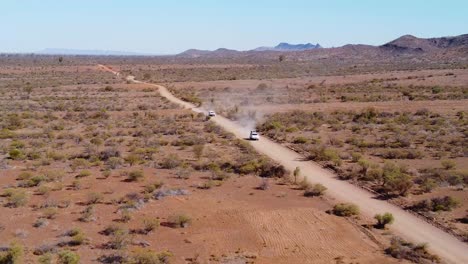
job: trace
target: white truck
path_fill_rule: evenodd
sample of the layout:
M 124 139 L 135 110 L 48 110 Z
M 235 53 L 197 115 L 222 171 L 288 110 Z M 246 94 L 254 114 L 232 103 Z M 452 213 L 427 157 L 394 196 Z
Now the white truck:
M 259 140 L 259 136 L 258 132 L 254 130 L 255 131 L 250 131 L 250 134 L 249 139 L 252 140 Z

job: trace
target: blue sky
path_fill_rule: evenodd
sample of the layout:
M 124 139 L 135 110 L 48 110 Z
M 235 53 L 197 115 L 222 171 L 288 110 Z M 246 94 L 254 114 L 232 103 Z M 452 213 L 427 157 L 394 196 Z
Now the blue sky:
M 190 48 L 215 49 L 220 47 L 244 50 L 262 46 L 273 46 L 280 42 L 301 43 L 309 42 L 318 43 L 326 47 L 339 46 L 350 43 L 358 43 L 379 45 L 405 34 L 411 34 L 421 37 L 430 37 L 456 35 L 468 33 L 468 0 L 394 0 L 390 1 L 364 0 L 319 0 L 269 0 L 177 0 L 168 1 L 151 0 L 0 0 L 0 52 L 30 52 L 48 48 L 91 49 L 126 51 L 166 54 L 176 53 Z

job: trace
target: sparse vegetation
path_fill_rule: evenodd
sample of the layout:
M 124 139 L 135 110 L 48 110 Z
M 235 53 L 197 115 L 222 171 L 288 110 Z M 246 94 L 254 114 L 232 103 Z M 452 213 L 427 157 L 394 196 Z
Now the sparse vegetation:
M 307 186 L 304 192 L 304 196 L 308 196 L 306 197 L 313 196 L 322 196 L 325 192 L 327 189 L 326 187 L 321 184 L 313 184 L 315 185 Z
M 392 214 L 390 213 L 385 213 L 383 214 L 378 214 L 374 217 L 377 221 L 376 227 L 381 229 L 385 229 L 386 225 L 391 224 L 394 222 L 394 218 Z
M 346 203 L 341 203 L 334 206 L 332 211 L 334 215 L 346 217 L 357 215 L 358 215 L 360 211 L 358 206 L 354 204 Z
M 405 259 L 410 261 L 414 263 L 425 263 L 422 261 L 427 261 L 431 263 L 440 263 L 440 258 L 437 256 L 432 254 L 427 251 L 427 245 L 425 244 L 414 245 L 414 244 L 407 242 L 399 238 L 393 238 L 390 246 L 384 251 L 389 255 L 395 258 L 400 259 Z
M 171 216 L 168 219 L 169 224 L 173 227 L 180 228 L 184 228 L 188 227 L 191 223 L 192 222 L 192 218 L 189 216 L 185 214 L 175 214 Z

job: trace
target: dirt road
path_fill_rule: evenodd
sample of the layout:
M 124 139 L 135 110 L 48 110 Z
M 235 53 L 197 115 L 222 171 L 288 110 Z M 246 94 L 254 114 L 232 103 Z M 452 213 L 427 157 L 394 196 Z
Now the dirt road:
M 381 200 L 375 199 L 373 194 L 357 187 L 345 181 L 341 181 L 332 173 L 324 169 L 314 162 L 308 161 L 303 161 L 303 157 L 297 153 L 272 141 L 262 137 L 259 142 L 251 142 L 252 146 L 259 152 L 268 156 L 292 171 L 299 166 L 301 170 L 301 174 L 314 183 L 320 183 L 328 188 L 327 195 L 336 199 L 336 202 L 351 202 L 359 205 L 362 214 L 372 217 L 378 213 L 389 212 L 393 214 L 395 218 L 395 222 L 390 228 L 394 233 L 410 241 L 417 243 L 428 243 L 429 249 L 441 257 L 446 263 L 468 263 L 468 246 L 453 236 L 420 219 L 398 207 Z M 237 137 L 242 139 L 248 136 L 248 131 L 244 128 L 232 121 L 218 115 L 211 119 L 216 123 L 227 131 L 231 132 Z M 173 102 L 197 112 L 202 112 L 202 110 L 187 102 L 185 102 L 177 98 L 164 87 L 159 85 L 147 83 L 158 88 L 161 95 Z M 132 77 L 126 79 L 131 80 L 137 83 L 145 83 L 136 80 Z

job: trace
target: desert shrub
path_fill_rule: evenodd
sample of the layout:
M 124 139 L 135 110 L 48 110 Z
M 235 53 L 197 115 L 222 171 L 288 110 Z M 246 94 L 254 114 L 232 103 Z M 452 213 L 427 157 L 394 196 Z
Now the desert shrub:
M 69 250 L 63 250 L 58 253 L 58 264 L 78 264 L 80 263 L 80 259 L 79 255 Z
M 95 204 L 102 202 L 104 198 L 103 194 L 96 192 L 90 192 L 92 193 L 88 193 L 87 198 L 87 203 L 88 205 Z
M 351 152 L 351 158 L 352 162 L 357 162 L 362 159 L 362 154 L 357 152 L 353 152 L 352 154 Z
M 173 227 L 178 228 L 184 228 L 189 226 L 192 221 L 191 217 L 185 214 L 173 214 L 175 215 L 171 215 L 168 219 L 168 223 Z
M 52 188 L 48 186 L 44 185 L 42 185 L 37 189 L 36 193 L 39 195 L 48 195 L 52 190 Z
M 165 264 L 169 263 L 169 258 L 172 257 L 172 253 L 166 251 L 164 252 L 157 253 L 149 249 L 137 249 L 130 257 L 128 263 L 133 264 Z
M 45 208 L 42 213 L 42 216 L 47 219 L 53 219 L 57 216 L 58 212 L 58 209 L 55 207 L 47 207 L 49 208 Z
M 91 175 L 91 172 L 88 170 L 82 170 L 76 177 L 76 178 L 80 178 L 87 177 Z
M 388 149 L 390 150 L 386 150 L 381 153 L 381 156 L 386 159 L 419 159 L 423 157 L 423 153 L 421 151 L 417 150 L 410 150 L 392 149 Z
M 198 186 L 199 189 L 202 189 L 207 190 L 213 188 L 215 186 L 217 186 L 217 182 L 213 180 L 211 180 L 211 179 L 199 185 Z
M 30 172 L 22 172 L 17 176 L 17 180 L 27 180 L 33 177 L 33 174 Z
M 79 220 L 83 222 L 90 222 L 95 221 L 96 217 L 95 216 L 95 212 L 94 205 L 88 205 L 81 213 Z
M 145 185 L 144 190 L 145 193 L 152 193 L 156 190 L 161 188 L 164 184 L 164 182 L 160 181 L 156 181 L 158 182 L 155 182 Z
M 115 169 L 119 168 L 122 164 L 122 162 L 121 158 L 117 157 L 111 157 L 106 161 L 106 165 L 111 169 Z
M 426 244 L 415 245 L 409 242 L 407 242 L 399 238 L 394 237 L 391 241 L 391 245 L 385 250 L 386 254 L 398 259 L 405 259 L 415 263 L 423 263 L 427 262 L 434 263 L 440 263 L 440 259 L 439 257 L 428 252 Z
M 456 162 L 452 160 L 442 160 L 441 163 L 442 167 L 447 170 L 454 169 L 456 166 Z
M 85 169 L 89 167 L 90 166 L 89 162 L 85 159 L 81 158 L 76 158 L 71 161 L 70 167 L 74 172 L 78 169 Z
M 23 127 L 24 123 L 21 117 L 17 114 L 11 114 L 7 116 L 6 120 L 6 124 L 5 129 L 12 130 L 14 130 L 19 129 Z
M 431 90 L 433 94 L 438 94 L 442 92 L 442 88 L 439 86 L 433 86 Z
M 429 200 L 423 200 L 414 204 L 410 208 L 415 211 L 435 211 L 433 212 L 442 211 L 450 211 L 459 206 L 460 202 L 454 198 L 450 196 L 445 196 L 443 197 L 436 197 Z
M 143 171 L 139 170 L 136 170 L 129 172 L 127 179 L 129 181 L 140 181 L 140 180 L 144 179 L 144 175 Z
M 269 178 L 281 178 L 285 176 L 286 174 L 286 170 L 284 166 L 282 165 L 273 164 L 270 162 L 265 162 L 260 166 L 259 171 L 259 175 L 260 177 Z
M 392 214 L 387 212 L 382 215 L 380 214 L 375 215 L 374 217 L 377 221 L 376 227 L 381 229 L 385 229 L 385 228 L 387 224 L 391 224 L 394 222 L 394 218 Z
M 22 190 L 14 190 L 8 195 L 7 200 L 8 201 L 7 206 L 11 207 L 15 207 L 15 208 L 19 207 L 24 206 L 26 205 L 29 199 L 29 196 L 26 191 Z
M 348 203 L 341 203 L 334 206 L 332 211 L 333 213 L 334 214 L 338 216 L 348 217 L 349 216 L 358 215 L 360 211 L 358 206 L 354 204 Z
M 341 165 L 342 161 L 337 151 L 333 149 L 328 149 L 323 146 L 314 147 L 316 146 L 309 148 L 309 154 L 308 158 L 315 161 L 330 161 L 334 163 L 334 165 L 339 166 Z
M 121 216 L 120 221 L 126 223 L 128 223 L 132 218 L 131 211 L 126 208 L 122 210 L 120 214 L 121 214 Z
M 419 186 L 423 192 L 430 192 L 438 186 L 438 184 L 435 180 L 430 178 L 426 178 L 421 182 Z
M 191 168 L 189 167 L 185 167 L 184 165 L 184 167 L 177 169 L 176 173 L 177 178 L 182 179 L 189 179 L 192 172 Z
M 52 264 L 53 262 L 53 255 L 51 253 L 47 253 L 43 255 L 38 258 L 38 263 L 41 264 Z
M 87 241 L 86 237 L 82 230 L 78 228 L 75 228 L 67 232 L 67 235 L 71 238 L 68 244 L 71 246 L 76 246 L 81 245 L 86 243 Z
M 18 149 L 13 149 L 9 151 L 9 157 L 14 160 L 21 160 L 25 158 L 25 154 L 20 150 Z
M 164 158 L 160 165 L 163 169 L 173 169 L 179 166 L 183 162 L 174 154 L 170 154 L 168 157 Z
M 39 218 L 33 223 L 33 227 L 38 228 L 44 227 L 48 225 L 50 223 L 44 218 Z
M 82 188 L 82 184 L 80 180 L 74 180 L 71 184 L 71 188 L 74 190 L 80 190 Z
M 300 189 L 303 190 L 305 190 L 312 187 L 312 183 L 309 182 L 305 176 L 299 184 L 298 184 Z
M 147 234 L 153 231 L 157 228 L 159 227 L 160 223 L 159 219 L 153 218 L 146 218 L 144 219 L 143 220 L 143 230 L 145 234 Z
M 131 238 L 127 229 L 117 229 L 112 233 L 110 237 L 110 241 L 107 244 L 108 247 L 112 249 L 125 249 L 131 242 Z
M 194 145 L 193 147 L 193 151 L 196 159 L 199 160 L 203 155 L 204 148 L 204 144 L 197 144 L 199 145 Z
M 304 192 L 304 196 L 308 197 L 315 196 L 322 196 L 325 192 L 327 189 L 326 187 L 321 184 L 314 184 L 314 185 L 307 187 Z
M 295 144 L 304 144 L 308 142 L 307 138 L 300 136 L 298 137 L 296 137 L 292 142 Z
M 22 263 L 22 259 L 24 252 L 23 246 L 13 241 L 5 252 L 0 252 L 0 264 L 17 264 Z
M 35 187 L 39 185 L 43 182 L 47 180 L 45 176 L 41 175 L 36 175 L 20 183 L 19 186 L 28 188 L 31 187 Z
M 130 154 L 124 158 L 125 162 L 127 162 L 130 166 L 134 166 L 133 165 L 141 163 L 141 159 L 139 155 L 134 154 Z

